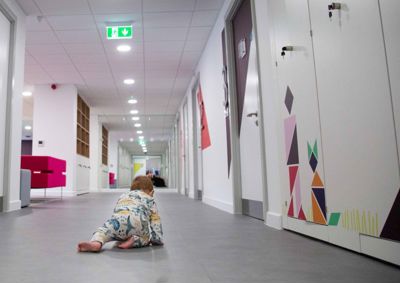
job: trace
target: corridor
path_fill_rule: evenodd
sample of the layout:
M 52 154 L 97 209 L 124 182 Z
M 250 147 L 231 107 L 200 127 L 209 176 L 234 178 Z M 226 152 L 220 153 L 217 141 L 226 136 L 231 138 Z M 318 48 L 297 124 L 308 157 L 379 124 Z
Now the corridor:
M 92 233 L 110 215 L 119 193 L 96 193 L 60 200 L 56 199 L 40 204 L 33 204 L 30 208 L 6 214 L 0 214 L 0 271 L 2 283 L 31 282 L 46 283 L 87 282 L 142 282 L 149 283 L 174 282 L 206 283 L 213 282 L 239 283 L 284 282 L 339 282 L 343 283 L 370 282 L 400 282 L 400 273 L 398 268 L 340 248 L 290 232 L 275 230 L 264 225 L 262 221 L 243 216 L 228 214 L 199 202 L 188 199 L 175 193 L 157 191 L 156 196 L 161 214 L 166 243 L 164 247 L 151 247 L 125 251 L 112 248 L 112 244 L 107 244 L 105 250 L 98 254 L 80 254 L 75 251 L 78 241 L 88 239 Z

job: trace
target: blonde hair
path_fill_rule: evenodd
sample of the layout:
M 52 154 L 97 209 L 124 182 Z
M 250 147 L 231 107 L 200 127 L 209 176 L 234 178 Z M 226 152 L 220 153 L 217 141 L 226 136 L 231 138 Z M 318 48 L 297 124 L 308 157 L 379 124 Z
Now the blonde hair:
M 149 177 L 145 176 L 137 176 L 133 181 L 131 186 L 131 190 L 141 190 L 145 192 L 146 193 L 151 193 L 153 190 L 153 186 L 152 182 Z

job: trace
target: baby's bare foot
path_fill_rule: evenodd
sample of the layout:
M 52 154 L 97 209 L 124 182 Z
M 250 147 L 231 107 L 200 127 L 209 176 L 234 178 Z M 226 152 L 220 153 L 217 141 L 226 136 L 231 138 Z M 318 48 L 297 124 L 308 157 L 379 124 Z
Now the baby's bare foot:
M 101 249 L 102 245 L 100 242 L 92 241 L 90 242 L 80 242 L 78 245 L 78 252 L 99 252 Z
M 135 238 L 131 237 L 130 238 L 123 242 L 118 245 L 118 248 L 124 249 L 128 249 L 132 248 L 132 247 L 134 243 L 134 239 Z

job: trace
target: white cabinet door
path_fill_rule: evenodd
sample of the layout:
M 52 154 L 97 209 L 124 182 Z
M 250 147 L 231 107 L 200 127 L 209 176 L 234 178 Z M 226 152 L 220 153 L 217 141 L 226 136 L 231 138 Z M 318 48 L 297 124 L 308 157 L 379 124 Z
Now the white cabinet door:
M 331 1 L 309 0 L 318 85 L 326 185 L 328 205 L 331 212 L 342 213 L 340 229 L 332 229 L 330 236 L 331 242 L 353 249 L 359 250 L 359 233 L 379 237 L 399 189 L 399 172 L 391 98 L 389 89 L 388 76 L 378 0 L 341 0 L 341 9 L 332 11 L 332 17 L 328 17 L 328 5 Z
M 284 224 L 286 228 L 295 230 L 309 235 L 327 239 L 322 226 L 318 225 L 305 225 L 304 220 L 323 225 L 327 225 L 327 211 L 325 201 L 324 170 L 321 146 L 321 139 L 318 102 L 312 42 L 311 38 L 309 13 L 307 0 L 286 0 L 284 1 L 273 1 L 277 59 L 277 65 L 279 81 L 279 91 L 282 115 L 281 133 L 284 150 L 284 158 L 281 164 L 283 188 L 283 198 L 286 218 Z M 303 223 L 295 222 L 293 218 L 299 219 Z
M 0 196 L 3 196 L 3 184 L 4 162 L 5 131 L 6 109 L 8 81 L 9 53 L 10 26 L 10 23 L 4 15 L 0 12 Z

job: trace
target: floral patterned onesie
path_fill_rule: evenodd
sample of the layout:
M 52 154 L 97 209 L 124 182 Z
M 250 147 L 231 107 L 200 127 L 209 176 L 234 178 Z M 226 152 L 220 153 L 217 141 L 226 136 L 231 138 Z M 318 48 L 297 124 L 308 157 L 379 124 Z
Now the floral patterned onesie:
M 102 227 L 99 227 L 92 237 L 91 241 L 97 241 L 103 244 L 107 242 L 115 240 L 120 241 L 124 241 L 133 236 L 134 238 L 133 248 L 141 247 L 149 245 L 150 243 L 158 245 L 163 244 L 162 239 L 163 234 L 161 222 L 154 198 L 140 190 L 134 190 L 122 195 L 118 200 L 111 219 L 107 220 Z

